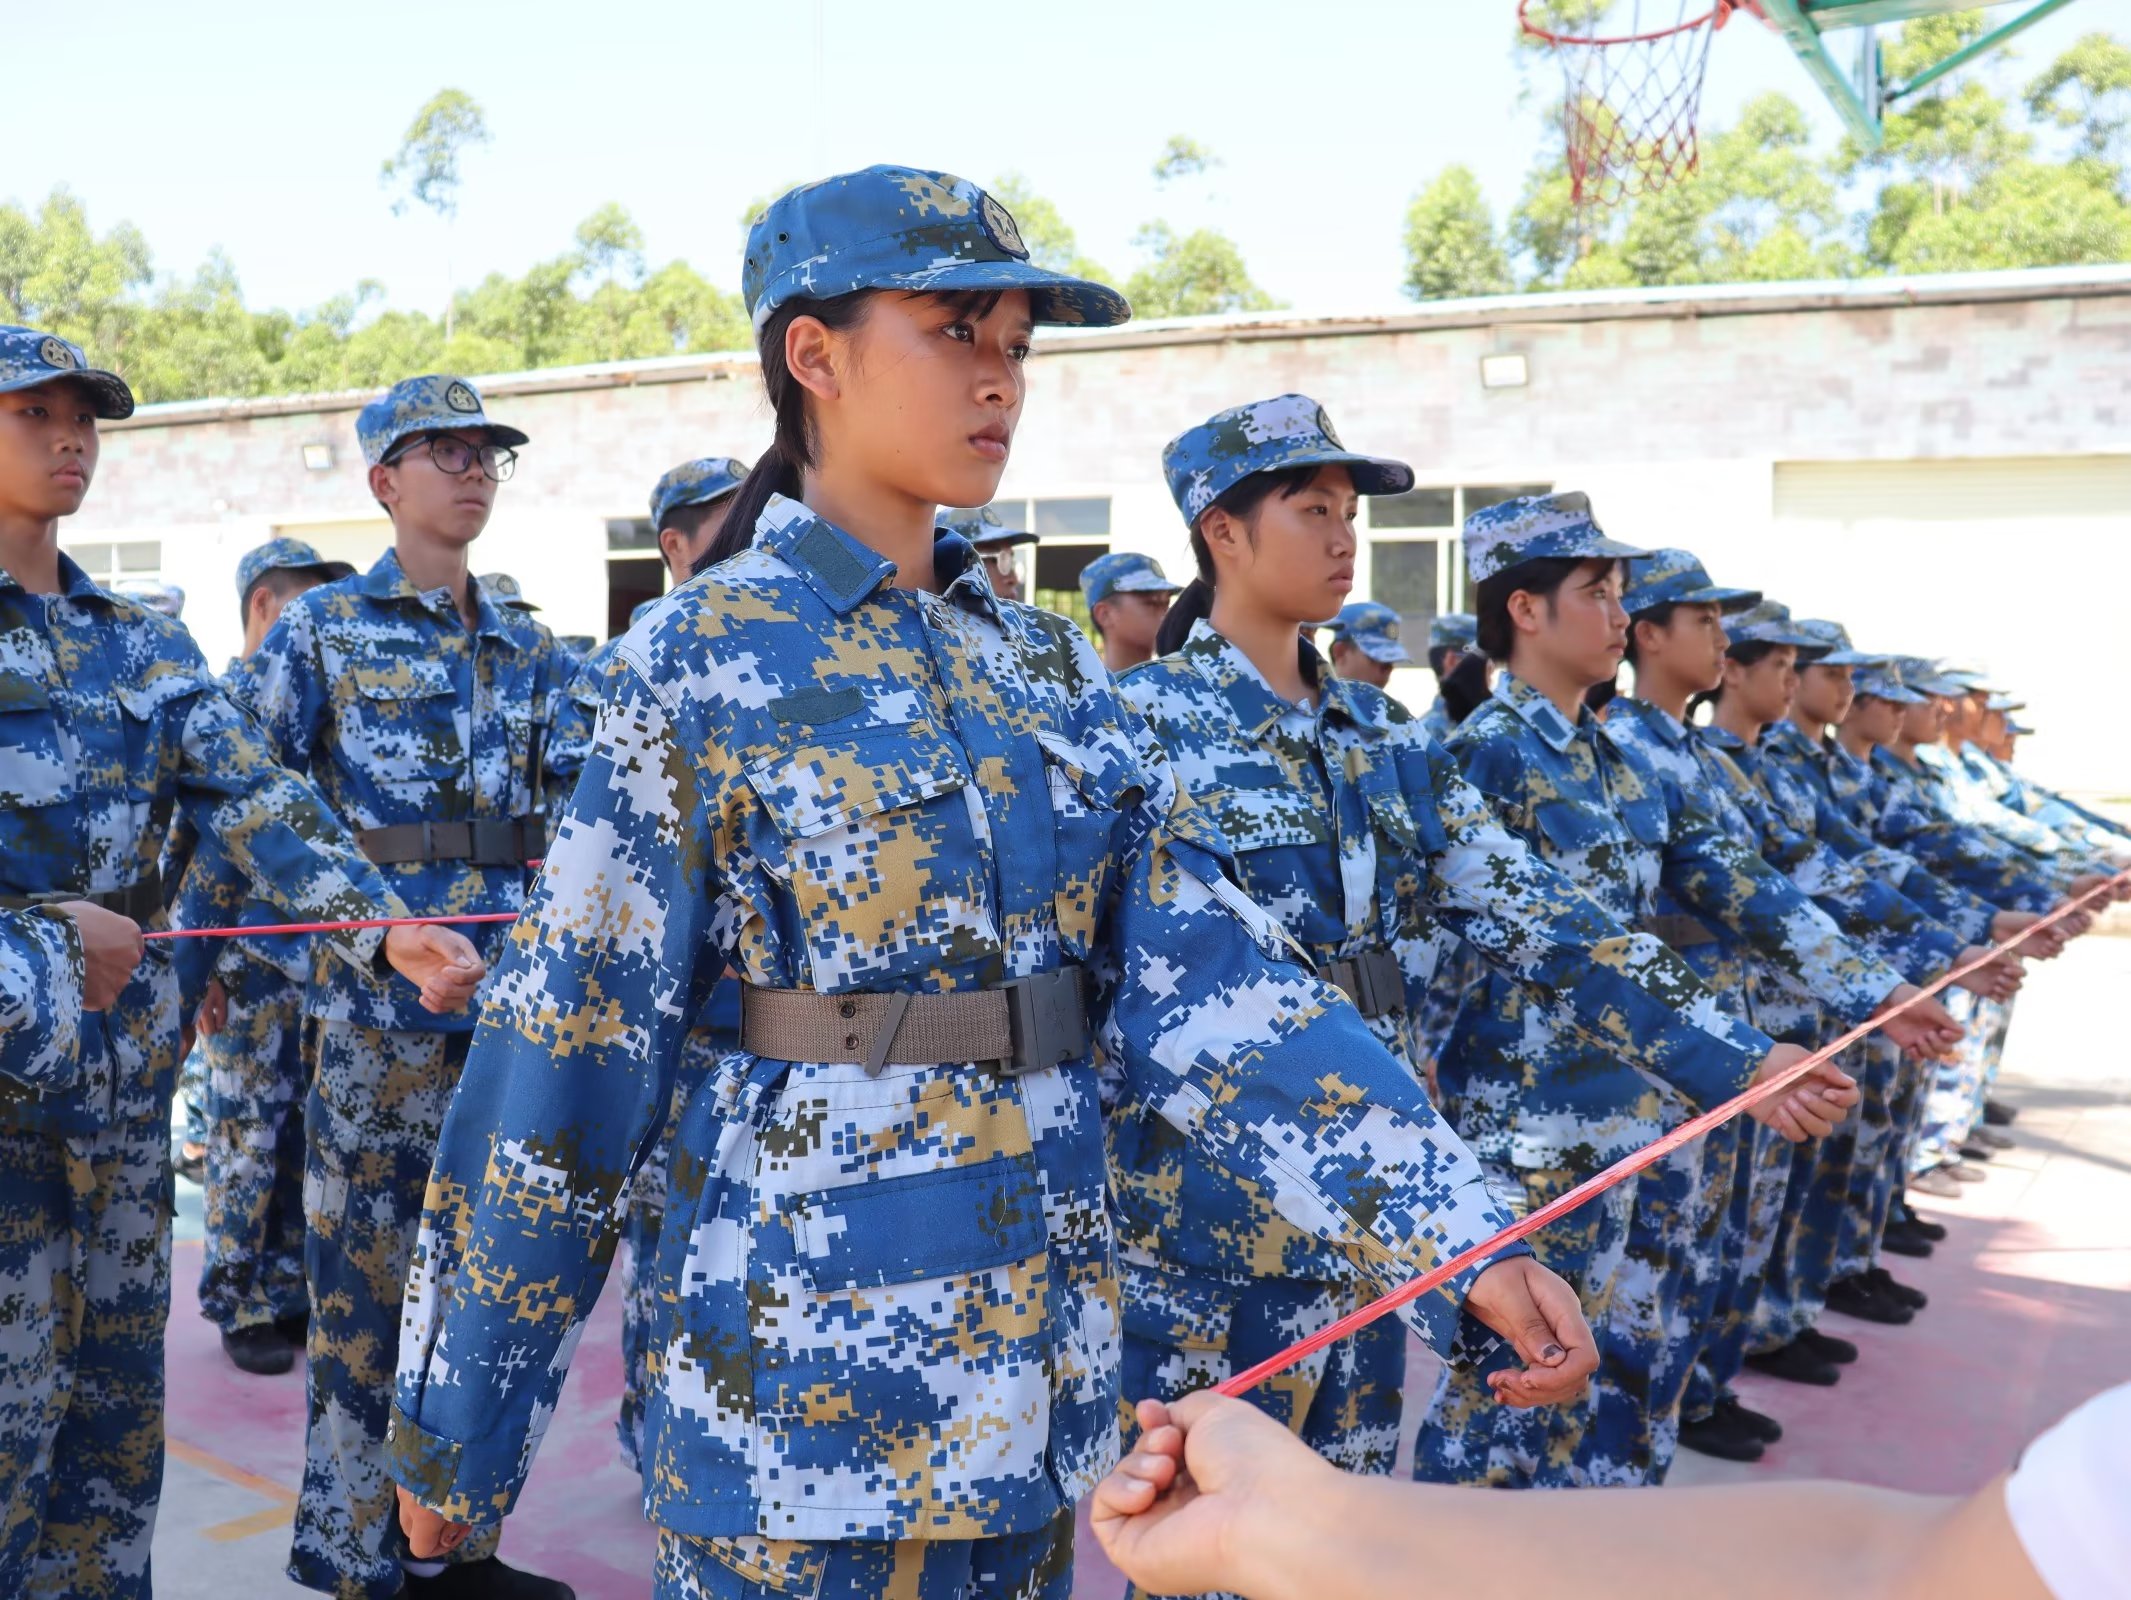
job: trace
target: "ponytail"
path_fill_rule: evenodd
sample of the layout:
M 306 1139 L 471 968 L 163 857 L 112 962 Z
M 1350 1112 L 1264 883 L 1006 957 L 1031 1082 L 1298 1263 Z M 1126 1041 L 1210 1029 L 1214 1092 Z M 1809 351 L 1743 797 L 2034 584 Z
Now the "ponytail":
M 692 563 L 691 576 L 699 574 L 751 547 L 759 518 L 774 494 L 796 499 L 801 490 L 800 467 L 785 456 L 781 441 L 773 443 L 758 459 L 733 496 L 730 510 L 712 542 Z
M 1178 593 L 1166 614 L 1157 634 L 1155 648 L 1157 655 L 1170 655 L 1181 649 L 1195 623 L 1210 616 L 1214 600 L 1214 585 L 1207 576 L 1196 577 Z M 1195 531 L 1193 541 L 1195 553 L 1204 550 L 1203 542 Z

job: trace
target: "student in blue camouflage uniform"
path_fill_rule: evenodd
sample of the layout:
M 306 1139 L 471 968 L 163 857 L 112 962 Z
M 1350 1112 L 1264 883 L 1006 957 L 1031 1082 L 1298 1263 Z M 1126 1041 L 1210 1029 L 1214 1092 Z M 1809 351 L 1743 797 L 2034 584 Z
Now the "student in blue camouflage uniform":
M 1878 746 L 1898 738 L 1906 712 L 1926 698 L 1905 686 L 1892 662 L 1856 668 L 1847 705 L 1817 682 L 1818 669 L 1807 670 L 1791 721 L 1771 730 L 1763 741 L 1772 761 L 1824 791 L 1843 815 L 1842 828 L 1828 834 L 1922 905 L 1933 906 L 1939 919 L 1976 943 L 2001 943 L 2035 924 L 2040 911 L 1997 906 L 1974 891 L 1979 887 L 2006 901 L 2016 897 L 2011 881 L 1960 852 L 1951 837 L 1922 831 L 1903 819 L 1904 845 L 1918 845 L 1930 861 L 1895 843 L 1886 820 L 1893 785 L 1872 759 Z M 1905 1182 L 1926 1192 L 1958 1191 L 1950 1173 L 1909 1174 L 1909 1156 L 1921 1127 L 1925 1075 L 1905 1079 L 1896 1104 L 1890 1188 Z M 1944 1238 L 1945 1230 L 1918 1217 L 1899 1196 L 1891 1206 L 1891 1224 L 1911 1250 Z M 2019 947 L 2022 959 L 2045 959 L 2059 953 L 2076 923 L 2069 921 L 2042 929 Z M 1836 719 L 1838 737 L 1822 739 L 1830 718 Z M 1953 881 L 1958 875 L 1974 888 Z
M 1158 562 L 1138 552 L 1111 551 L 1090 562 L 1080 573 L 1080 587 L 1095 628 L 1102 662 L 1113 675 L 1153 658 L 1158 631 L 1180 586 L 1167 578 Z
M 466 565 L 525 434 L 490 420 L 473 385 L 447 375 L 408 379 L 362 409 L 356 424 L 373 494 L 394 519 L 395 545 L 366 573 L 321 586 L 289 601 L 259 651 L 247 660 L 236 690 L 292 768 L 305 772 L 416 914 L 511 912 L 524 905 L 527 862 L 545 850 L 542 792 L 558 784 L 549 720 L 561 707 L 572 664 L 543 625 L 494 601 Z M 452 1594 L 566 1595 L 565 1586 L 515 1573 L 494 1559 L 494 1530 L 452 1556 L 466 1570 L 451 1574 L 407 1554 L 385 1461 L 395 1329 L 427 1173 L 473 1028 L 472 1016 L 432 1016 L 358 975 L 315 959 L 306 1004 L 311 1060 L 306 1108 L 306 1264 L 312 1314 L 307 1346 L 308 1452 L 289 1569 L 298 1582 L 346 1597 L 386 1597 L 439 1582 Z M 475 941 L 486 955 L 498 951 L 505 929 L 479 924 Z
M 1686 723 L 1690 698 L 1728 681 L 1742 654 L 1772 655 L 1778 694 L 1788 687 L 1789 646 L 1757 592 L 1717 587 L 1689 552 L 1665 549 L 1629 562 L 1624 608 L 1632 620 L 1639 693 L 1609 703 L 1603 729 L 1653 770 L 1671 828 L 1713 825 L 1773 870 L 1808 909 L 1776 922 L 1736 924 L 1697 909 L 1661 882 L 1654 922 L 1730 1005 L 1774 1036 L 1785 1036 L 1767 990 L 1790 988 L 1847 1026 L 1914 997 L 1916 990 L 1864 943 L 1868 931 L 1903 918 L 1861 873 L 1832 874 L 1809 842 L 1778 826 L 1765 801 L 1733 759 L 1738 743 Z M 1744 1281 L 1734 1277 L 1752 1227 L 1752 1183 L 1759 1151 L 1739 1144 L 1736 1121 L 1671 1155 L 1640 1176 L 1627 1252 L 1630 1273 L 1615 1303 L 1639 1295 L 1651 1309 L 1618 1321 L 1624 1343 L 1612 1358 L 1624 1415 L 1609 1431 L 1630 1441 L 1622 1469 L 1660 1483 L 1669 1469 L 1695 1361 L 1711 1338 L 1731 1338 Z M 1733 1405 L 1719 1426 L 1734 1458 L 1752 1459 L 1781 1430 L 1770 1420 Z M 1936 1002 L 1925 1002 L 1890 1022 L 1888 1032 L 1920 1042 L 1953 1025 Z M 1662 1352 L 1642 1379 L 1636 1333 L 1652 1324 L 1664 1330 Z M 1735 1225 L 1732 1201 L 1743 1158 L 1747 1188 Z M 1729 1261 L 1720 1258 L 1730 1227 L 1737 1237 Z M 1602 1360 L 1614 1329 L 1601 1325 Z
M 367 919 L 405 911 L 309 789 L 275 764 L 253 725 L 215 686 L 195 646 L 179 625 L 94 585 L 57 547 L 58 522 L 80 508 L 98 462 L 98 419 L 129 415 L 133 398 L 119 377 L 89 368 L 78 347 L 32 329 L 0 327 L 0 907 L 90 900 L 151 926 L 164 920 L 156 860 L 180 805 L 294 919 Z M 0 1085 L 0 1380 L 0 1595 L 145 1596 L 163 1456 L 163 1336 L 169 1302 L 171 1166 L 169 1132 L 179 1041 L 179 990 L 168 943 L 151 948 L 112 1005 L 79 1028 L 79 1048 L 38 1083 Z M 381 953 L 415 979 L 425 1004 L 463 1004 L 481 970 L 470 944 L 448 929 L 363 930 L 333 940 L 334 959 L 372 970 Z
M 1485 697 L 1490 687 L 1489 664 L 1476 643 L 1476 620 L 1470 613 L 1443 613 L 1431 618 L 1427 648 L 1427 661 L 1438 682 L 1438 693 L 1422 717 L 1423 729 L 1439 742 L 1446 742 L 1459 721 Z
M 1418 1079 L 1424 1061 L 1414 1022 L 1443 943 L 1455 936 L 1618 1052 L 1659 1074 L 1687 1078 L 1690 1061 L 1732 1072 L 1734 1030 L 1708 1031 L 1676 1008 L 1699 997 L 1682 964 L 1649 940 L 1623 961 L 1635 937 L 1507 833 L 1409 712 L 1378 690 L 1333 673 L 1296 632 L 1336 603 L 1351 579 L 1359 495 L 1405 492 L 1414 481 L 1410 467 L 1344 450 L 1317 402 L 1292 394 L 1223 412 L 1171 442 L 1162 459 L 1201 570 L 1164 621 L 1162 657 L 1119 680 L 1123 697 L 1147 717 L 1183 788 L 1215 817 L 1235 854 L 1239 881 L 1369 1019 L 1373 1030 Z M 1168 1399 L 1218 1382 L 1361 1303 L 1370 1292 L 1339 1254 L 1280 1219 L 1260 1186 L 1196 1155 L 1167 1125 L 1145 1116 L 1112 1122 L 1112 1172 L 1125 1292 L 1125 1394 Z M 1405 1339 L 1386 1318 L 1279 1376 L 1252 1397 L 1328 1459 L 1352 1471 L 1389 1472 L 1397 1450 Z M 1350 636 L 1373 637 L 1388 608 L 1347 608 Z
M 309 1314 L 303 1262 L 302 999 L 312 960 L 306 936 L 186 940 L 176 950 L 182 1016 L 198 1015 L 195 1057 L 207 1067 L 206 1218 L 199 1300 L 202 1315 L 219 1327 L 222 1347 L 239 1369 L 267 1376 L 287 1372 L 303 1340 Z M 173 928 L 271 924 L 288 920 L 259 894 L 221 846 L 180 823 L 165 856 L 164 876 L 179 885 L 170 913 Z M 323 560 L 310 545 L 281 537 L 245 553 L 236 567 L 246 656 L 259 647 L 287 600 L 313 586 L 350 575 L 349 564 Z
M 438 1549 L 510 1509 L 603 1276 L 629 1175 L 663 1124 L 685 1032 L 724 967 L 743 976 L 742 1044 L 691 1099 L 674 1142 L 659 1265 L 668 1330 L 645 1443 L 660 1596 L 869 1595 L 1064 1597 L 1071 1582 L 1072 1504 L 1116 1458 L 1119 1307 L 1106 1197 L 1102 1115 L 1156 1116 L 1259 1182 L 1292 1223 L 1344 1245 L 1358 1272 L 1386 1288 L 1503 1224 L 1475 1162 L 1421 1100 L 1406 1071 L 1228 876 L 1229 852 L 1071 622 L 995 598 L 967 542 L 934 526 L 936 506 L 988 503 L 1007 462 L 1035 323 L 1119 323 L 1129 310 L 1115 291 L 1031 266 L 1007 211 L 974 184 L 939 173 L 880 166 L 792 191 L 751 229 L 744 282 L 778 434 L 736 499 L 717 564 L 666 599 L 618 648 L 590 758 L 499 976 L 444 1133 L 408 1294 L 393 1449 L 414 1548 Z M 1511 1337 L 1525 1371 L 1490 1373 L 1505 1401 L 1546 1402 L 1580 1389 L 1588 1337 L 1564 1285 L 1516 1253 L 1407 1308 L 1409 1322 L 1448 1351 L 1463 1310 Z
M 941 524 L 957 532 L 969 542 L 986 568 L 986 575 L 1000 600 L 1020 601 L 1025 598 L 1020 570 L 1013 552 L 1019 548 L 1039 543 L 1038 535 L 1008 526 L 990 506 L 976 510 L 954 514 L 943 511 L 940 517 Z
M 1365 600 L 1344 604 L 1329 626 L 1328 654 L 1331 668 L 1339 677 L 1386 692 L 1395 667 L 1415 661 L 1399 640 L 1400 618 L 1390 607 Z
M 685 1037 L 668 1124 L 635 1177 L 622 1230 L 630 1256 L 622 1304 L 623 1389 L 616 1425 L 622 1460 L 634 1471 L 644 1467 L 644 1420 L 663 1355 L 655 1336 L 666 1321 L 660 1309 L 657 1247 L 665 1211 L 669 1151 L 674 1130 L 693 1090 L 708 1079 L 718 1053 L 738 1048 L 739 1004 L 737 981 L 725 977 L 714 986 L 702 1023 Z M 650 497 L 650 520 L 672 589 L 686 582 L 717 537 L 748 468 L 734 457 L 705 457 L 683 463 L 661 476 Z M 590 752 L 603 682 L 624 637 L 618 634 L 586 659 L 571 682 L 554 741 L 556 767 L 572 781 Z M 630 618 L 632 628 L 660 603 L 654 599 L 636 607 Z
M 1583 703 L 1586 690 L 1616 673 L 1625 646 L 1626 618 L 1618 603 L 1619 560 L 1645 553 L 1605 537 L 1582 494 L 1518 498 L 1476 513 L 1464 527 L 1468 567 L 1478 584 L 1478 644 L 1506 669 L 1487 702 L 1458 727 L 1448 747 L 1501 821 L 1618 919 L 1658 947 L 1656 896 L 1661 886 L 1698 914 L 1716 919 L 1799 973 L 1857 984 L 1827 919 L 1702 813 L 1669 807 L 1660 775 L 1609 736 Z M 1725 1100 L 1745 1086 L 1745 1075 L 1691 1074 L 1663 1083 L 1608 1055 L 1554 1007 L 1491 974 L 1483 995 L 1468 999 L 1439 1065 L 1451 1116 L 1505 1189 L 1536 1208 L 1695 1109 Z M 1614 1353 L 1587 1410 L 1548 1417 L 1544 1430 L 1482 1415 L 1469 1380 L 1453 1372 L 1416 1449 L 1416 1475 L 1433 1481 L 1548 1484 L 1636 1481 L 1647 1471 L 1649 1430 L 1642 1397 L 1663 1341 L 1655 1293 L 1625 1258 L 1636 1190 L 1622 1184 L 1537 1237 L 1537 1248 L 1582 1289 L 1603 1346 Z M 1856 1094 L 1841 1072 L 1826 1067 L 1806 1088 L 1807 1105 L 1755 1111 L 1793 1138 L 1829 1132 Z M 1706 992 L 1696 1004 L 1705 1026 L 1765 1039 Z M 1852 987 L 1839 1002 L 1872 1009 Z

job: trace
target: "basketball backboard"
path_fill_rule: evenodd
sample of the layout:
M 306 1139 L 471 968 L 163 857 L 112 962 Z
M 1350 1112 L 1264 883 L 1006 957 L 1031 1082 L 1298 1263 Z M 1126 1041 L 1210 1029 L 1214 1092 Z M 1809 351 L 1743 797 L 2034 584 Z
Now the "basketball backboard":
M 1932 83 L 1993 50 L 2018 33 L 2069 4 L 2073 0 L 1759 0 L 1754 8 L 1782 35 L 1853 134 L 1871 148 L 1880 144 L 1883 114 Z M 1892 83 L 1886 79 L 1875 30 L 1919 17 L 1979 9 L 1987 4 L 2012 13 L 1981 36 L 1904 82 Z

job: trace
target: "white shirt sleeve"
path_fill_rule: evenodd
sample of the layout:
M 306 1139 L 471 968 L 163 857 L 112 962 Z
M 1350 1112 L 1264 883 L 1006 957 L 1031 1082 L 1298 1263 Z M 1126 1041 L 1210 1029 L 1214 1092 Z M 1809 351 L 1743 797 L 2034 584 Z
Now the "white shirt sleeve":
M 2120 1600 L 2131 1595 L 2131 1382 L 2089 1399 L 2029 1445 L 2004 1488 L 2009 1518 L 2034 1569 L 2057 1600 Z

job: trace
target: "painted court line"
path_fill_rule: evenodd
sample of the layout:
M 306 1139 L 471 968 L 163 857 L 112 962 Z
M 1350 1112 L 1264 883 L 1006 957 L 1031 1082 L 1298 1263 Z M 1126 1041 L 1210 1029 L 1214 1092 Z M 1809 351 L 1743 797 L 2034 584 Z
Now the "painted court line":
M 166 1436 L 166 1451 L 172 1457 L 234 1485 L 266 1497 L 276 1503 L 257 1512 L 202 1529 L 208 1540 L 231 1542 L 292 1525 L 298 1495 L 283 1486 L 240 1467 L 194 1445 Z

